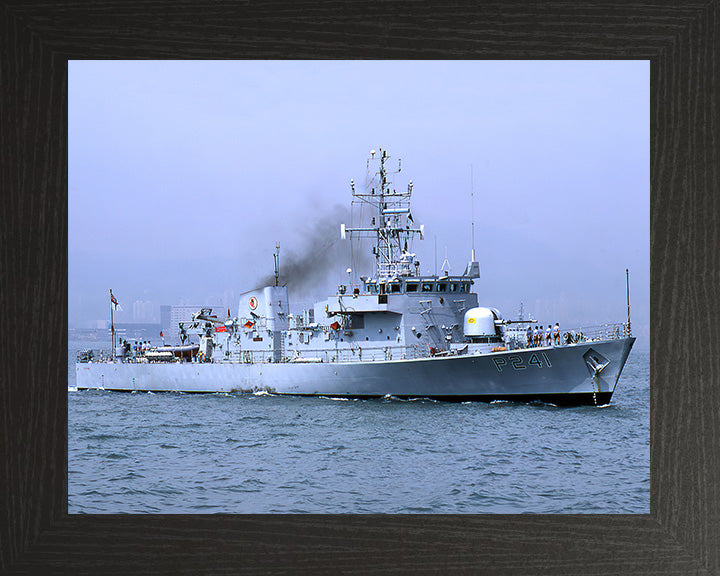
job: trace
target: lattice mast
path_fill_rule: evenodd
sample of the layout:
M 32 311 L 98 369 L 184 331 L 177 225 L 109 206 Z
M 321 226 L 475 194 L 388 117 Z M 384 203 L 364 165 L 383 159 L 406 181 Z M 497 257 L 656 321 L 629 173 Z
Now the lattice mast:
M 409 276 L 415 274 L 419 264 L 411 250 L 412 240 L 417 233 L 423 238 L 424 225 L 415 229 L 410 207 L 413 184 L 410 180 L 406 192 L 398 192 L 392 188 L 388 177 L 401 172 L 401 164 L 398 160 L 398 169 L 393 172 L 388 172 L 386 164 L 390 157 L 385 150 L 379 149 L 379 158 L 375 158 L 376 150 L 371 150 L 371 157 L 368 161 L 368 177 L 364 192 L 356 190 L 354 180 L 350 181 L 353 198 L 353 206 L 357 203 L 370 208 L 371 215 L 369 226 L 350 228 L 341 225 L 341 237 L 346 238 L 346 232 L 357 238 L 368 238 L 375 241 L 372 250 L 375 259 L 375 277 L 381 281 L 401 276 Z M 371 163 L 376 164 L 379 160 L 379 169 L 370 177 Z

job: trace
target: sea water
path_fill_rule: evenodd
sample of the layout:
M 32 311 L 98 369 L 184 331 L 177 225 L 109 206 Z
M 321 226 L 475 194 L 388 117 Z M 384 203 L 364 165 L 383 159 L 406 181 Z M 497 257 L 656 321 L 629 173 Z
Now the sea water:
M 456 403 L 399 399 L 343 400 L 320 397 L 284 397 L 265 394 L 252 395 L 157 393 L 130 393 L 75 390 L 74 364 L 78 348 L 99 348 L 97 343 L 70 341 L 68 375 L 68 497 L 70 513 L 641 513 L 649 513 L 649 350 L 632 350 L 610 406 L 564 408 L 538 403 Z

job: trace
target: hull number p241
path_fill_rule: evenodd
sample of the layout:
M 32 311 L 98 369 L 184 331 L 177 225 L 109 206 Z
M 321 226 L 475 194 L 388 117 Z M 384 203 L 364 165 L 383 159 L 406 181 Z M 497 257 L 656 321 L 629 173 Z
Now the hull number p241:
M 539 368 L 546 367 L 553 367 L 545 352 L 531 354 L 526 365 L 522 356 L 518 355 L 511 355 L 506 358 L 504 357 L 500 357 L 492 358 L 498 372 L 502 373 L 504 367 L 511 367 L 515 370 L 524 370 L 528 368 L 528 366 L 535 366 Z

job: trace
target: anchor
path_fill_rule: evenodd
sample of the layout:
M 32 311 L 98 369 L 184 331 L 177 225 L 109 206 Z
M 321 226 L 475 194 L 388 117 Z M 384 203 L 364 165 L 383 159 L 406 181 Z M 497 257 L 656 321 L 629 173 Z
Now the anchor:
M 610 361 L 592 348 L 591 348 L 582 356 L 591 375 L 591 380 L 593 384 L 593 398 L 595 406 L 598 406 L 597 395 L 600 391 L 600 383 L 599 376 L 602 371 L 609 365 Z M 595 387 L 597 384 L 597 392 Z

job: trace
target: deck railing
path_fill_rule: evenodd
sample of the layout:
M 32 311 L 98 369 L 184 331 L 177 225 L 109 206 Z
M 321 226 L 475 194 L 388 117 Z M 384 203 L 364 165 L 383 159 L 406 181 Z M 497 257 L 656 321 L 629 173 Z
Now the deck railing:
M 93 350 L 89 349 L 87 350 L 81 350 L 77 352 L 76 360 L 81 363 L 94 362 L 107 362 L 112 360 L 111 353 L 109 350 L 99 349 L 95 349 Z
M 629 326 L 625 323 L 611 323 L 606 324 L 590 326 L 574 329 L 564 329 L 560 331 L 560 346 L 585 342 L 607 340 L 623 339 L 631 336 Z M 522 348 L 527 348 L 525 336 L 518 334 L 512 339 L 515 346 Z M 551 342 L 545 343 L 544 333 L 540 346 L 556 346 L 557 344 L 554 337 L 551 338 Z
M 419 358 L 427 356 L 417 344 L 412 346 L 384 346 L 380 347 L 362 346 L 356 346 L 349 348 L 327 349 L 302 349 L 301 353 L 286 350 L 280 361 L 284 363 L 324 363 L 362 361 L 377 361 Z M 213 362 L 242 363 L 270 363 L 275 362 L 276 355 L 273 350 L 242 350 L 224 354 L 222 350 L 216 349 L 213 356 Z M 84 350 L 77 353 L 77 362 L 83 363 L 92 362 L 111 362 L 112 358 L 109 350 Z M 139 353 L 137 356 L 131 356 L 121 359 L 125 363 L 169 362 L 165 360 L 152 360 Z M 170 361 L 181 361 L 177 358 Z
M 301 353 L 293 350 L 286 350 L 279 361 L 283 363 L 329 363 L 366 362 L 411 359 L 429 357 L 427 349 L 418 345 L 404 346 L 364 346 L 359 345 L 348 348 L 326 349 L 302 349 Z M 561 331 L 560 346 L 593 341 L 622 339 L 630 336 L 629 326 L 624 323 L 612 323 Z M 213 362 L 242 363 L 269 363 L 276 362 L 276 353 L 272 350 L 242 350 L 225 354 L 218 348 L 213 357 Z M 77 353 L 77 361 L 81 363 L 92 362 L 112 362 L 110 350 L 84 350 Z M 151 360 L 139 354 L 122 359 L 126 363 L 142 363 L 155 362 L 160 360 Z M 171 361 L 180 362 L 178 357 Z M 523 342 L 520 347 L 526 348 Z M 548 345 L 556 345 L 553 338 L 553 343 Z
M 303 348 L 300 353 L 293 350 L 286 350 L 280 361 L 284 363 L 324 363 L 362 361 L 378 361 L 419 358 L 425 356 L 417 345 L 411 346 L 385 346 L 381 347 L 361 346 L 356 346 L 349 348 L 327 349 L 311 349 Z M 220 362 L 263 363 L 276 361 L 274 351 L 243 350 L 224 356 L 218 356 L 215 360 Z
M 576 330 L 572 330 L 567 333 L 574 337 L 576 342 L 605 340 L 621 339 L 631 336 L 627 323 L 612 323 L 585 327 Z

